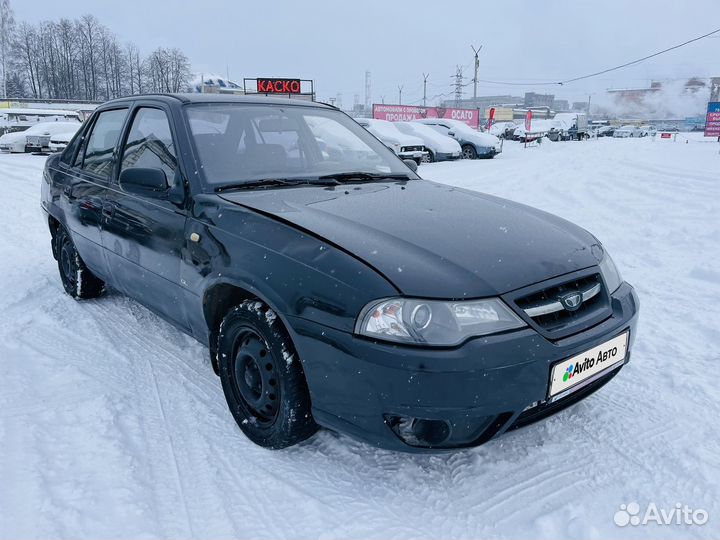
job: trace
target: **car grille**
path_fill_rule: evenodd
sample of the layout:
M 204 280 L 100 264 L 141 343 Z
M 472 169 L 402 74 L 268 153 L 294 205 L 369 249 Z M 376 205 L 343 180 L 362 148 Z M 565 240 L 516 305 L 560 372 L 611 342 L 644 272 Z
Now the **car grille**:
M 421 146 L 404 146 L 402 147 L 401 148 L 401 152 L 406 152 L 423 151 L 425 147 Z
M 534 291 L 529 294 L 515 298 L 514 302 L 538 327 L 546 332 L 551 337 L 561 337 L 586 328 L 601 321 L 611 314 L 609 300 L 599 273 L 594 273 Z M 573 293 L 579 294 L 582 300 L 578 307 L 572 310 L 564 305 L 562 300 Z

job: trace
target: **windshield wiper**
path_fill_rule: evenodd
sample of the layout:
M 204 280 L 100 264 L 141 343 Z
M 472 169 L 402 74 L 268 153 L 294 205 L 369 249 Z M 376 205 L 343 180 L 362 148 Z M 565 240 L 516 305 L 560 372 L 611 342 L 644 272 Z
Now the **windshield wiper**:
M 329 178 L 319 177 L 321 178 L 269 178 L 253 180 L 220 186 L 214 189 L 216 193 L 238 190 L 264 188 L 283 187 L 305 185 L 316 185 L 327 186 L 338 185 L 339 181 Z
M 320 180 L 335 180 L 340 183 L 344 182 L 363 181 L 401 180 L 412 180 L 407 174 L 372 173 L 363 171 L 353 171 L 349 172 L 334 173 L 317 177 Z

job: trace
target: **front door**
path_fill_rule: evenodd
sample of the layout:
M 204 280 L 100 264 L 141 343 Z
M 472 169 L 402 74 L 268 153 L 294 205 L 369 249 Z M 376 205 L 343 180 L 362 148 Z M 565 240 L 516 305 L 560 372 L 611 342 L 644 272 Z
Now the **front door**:
M 183 328 L 188 329 L 183 292 L 180 283 L 181 252 L 184 245 L 185 210 L 182 204 L 125 192 L 116 181 L 109 187 L 103 207 L 102 241 L 109 259 L 113 280 L 127 294 Z M 139 106 L 133 112 L 130 126 L 120 152 L 120 172 L 131 167 L 161 169 L 165 174 L 169 189 L 176 183 L 183 184 L 177 158 L 177 150 L 168 115 L 163 108 L 151 106 Z

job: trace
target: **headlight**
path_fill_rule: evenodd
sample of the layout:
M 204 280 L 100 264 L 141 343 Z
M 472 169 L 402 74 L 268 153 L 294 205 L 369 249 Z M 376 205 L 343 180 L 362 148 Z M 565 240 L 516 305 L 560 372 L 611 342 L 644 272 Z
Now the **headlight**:
M 601 273 L 610 294 L 614 293 L 619 288 L 623 281 L 617 268 L 606 249 L 600 264 Z
M 458 302 L 451 302 L 398 298 L 392 298 L 372 302 L 363 309 L 358 318 L 355 330 L 357 334 L 369 337 L 396 342 L 440 346 L 453 346 L 461 343 L 470 337 L 494 333 L 525 326 L 524 322 L 516 315 L 499 299 L 492 299 Z

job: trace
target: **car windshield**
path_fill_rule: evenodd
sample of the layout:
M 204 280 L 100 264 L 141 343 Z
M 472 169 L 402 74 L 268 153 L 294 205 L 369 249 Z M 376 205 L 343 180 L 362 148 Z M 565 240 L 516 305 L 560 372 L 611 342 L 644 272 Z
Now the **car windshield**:
M 314 179 L 349 173 L 367 173 L 367 177 L 406 175 L 411 178 L 416 178 L 409 168 L 381 143 L 346 115 L 336 110 L 292 105 L 284 106 L 242 103 L 190 104 L 186 111 L 205 182 L 213 190 L 223 186 L 270 180 Z

